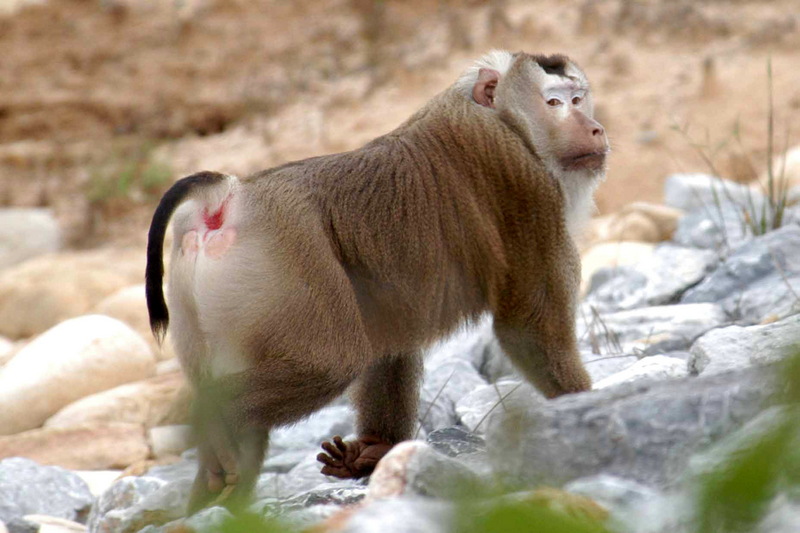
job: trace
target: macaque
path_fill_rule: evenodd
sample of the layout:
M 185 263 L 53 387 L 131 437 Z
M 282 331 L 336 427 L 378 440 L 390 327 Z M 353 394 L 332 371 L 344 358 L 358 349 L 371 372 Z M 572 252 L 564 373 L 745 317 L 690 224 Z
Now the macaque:
M 153 333 L 162 340 L 171 315 L 173 344 L 195 391 L 194 423 L 198 438 L 199 467 L 188 509 L 192 513 L 216 500 L 234 509 L 247 502 L 264 459 L 270 428 L 300 420 L 350 389 L 357 414 L 357 440 L 347 443 L 339 437 L 323 444 L 322 473 L 342 478 L 366 476 L 393 445 L 414 436 L 423 351 L 438 339 L 490 312 L 495 333 L 508 358 L 548 398 L 592 387 L 577 350 L 573 321 L 580 281 L 580 260 L 573 240 L 593 208 L 592 193 L 604 174 L 608 144 L 604 128 L 594 119 L 592 98 L 585 75 L 568 57 L 494 51 L 480 59 L 453 84 L 396 129 L 353 151 L 292 162 L 242 178 L 215 172 L 201 172 L 179 180 L 167 191 L 154 214 L 148 238 L 147 299 Z M 168 289 L 169 313 L 162 290 L 164 234 L 171 219 L 174 232 Z

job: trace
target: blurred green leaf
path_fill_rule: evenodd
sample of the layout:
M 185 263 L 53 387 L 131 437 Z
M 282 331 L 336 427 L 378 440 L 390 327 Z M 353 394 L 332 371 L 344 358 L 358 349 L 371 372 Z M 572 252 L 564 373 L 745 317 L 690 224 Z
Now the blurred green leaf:
M 298 530 L 275 519 L 272 519 L 252 513 L 240 513 L 224 521 L 220 529 L 220 533 L 290 533 Z
M 768 433 L 748 447 L 733 453 L 725 467 L 706 475 L 700 485 L 697 512 L 697 533 L 733 533 L 753 531 L 766 512 L 778 492 L 797 484 L 800 479 L 800 455 L 796 449 L 797 437 L 800 433 L 800 417 L 797 412 L 800 405 L 800 353 L 788 358 L 780 365 L 778 378 L 783 386 L 777 402 L 786 405 L 788 414 Z
M 554 510 L 541 503 L 524 501 L 514 502 L 501 500 L 489 506 L 467 506 L 462 503 L 454 532 L 459 533 L 610 533 L 604 525 L 587 517 L 577 518 L 565 513 Z

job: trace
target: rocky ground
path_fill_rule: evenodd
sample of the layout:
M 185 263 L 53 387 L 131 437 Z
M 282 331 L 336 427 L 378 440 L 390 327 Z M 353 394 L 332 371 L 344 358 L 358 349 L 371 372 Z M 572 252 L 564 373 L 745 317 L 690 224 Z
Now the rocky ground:
M 594 391 L 547 401 L 521 379 L 496 345 L 489 318 L 431 349 L 426 361 L 418 439 L 394 448 L 368 480 L 342 481 L 323 476 L 315 459 L 321 440 L 353 432 L 353 412 L 345 397 L 298 424 L 274 432 L 251 510 L 258 516 L 278 517 L 286 528 L 355 532 L 425 532 L 448 531 L 476 509 L 464 510 L 463 498 L 479 493 L 482 507 L 508 498 L 548 509 L 565 509 L 579 520 L 615 532 L 698 532 L 698 494 L 703 477 L 757 446 L 794 408 L 784 392 L 799 377 L 780 367 L 800 342 L 800 208 L 789 206 L 781 227 L 756 236 L 743 225 L 742 198 L 756 206 L 768 201 L 759 192 L 706 175 L 681 173 L 666 180 L 666 206 L 639 204 L 593 223 L 595 237 L 607 235 L 584 255 L 586 289 L 577 321 L 582 356 L 594 382 Z M 103 257 L 87 253 L 41 255 L 0 272 L 0 302 L 18 302 L 0 307 L 0 329 L 13 339 L 26 327 L 39 327 L 29 342 L 7 344 L 0 380 L 0 458 L 0 518 L 11 533 L 48 526 L 47 531 L 137 532 L 218 531 L 230 514 L 217 506 L 186 520 L 182 518 L 196 464 L 187 426 L 183 380 L 170 353 L 159 352 L 147 343 L 143 291 L 121 262 L 115 272 L 49 283 L 44 273 L 87 271 Z M 764 515 L 749 532 L 795 531 L 800 522 L 791 471 L 799 465 L 793 460 L 777 476 Z M 623 257 L 606 253 L 609 248 L 638 250 Z M 33 290 L 45 305 L 26 305 Z M 135 271 L 141 257 L 130 257 L 130 271 Z M 773 451 L 775 462 L 790 448 Z
M 142 283 L 144 239 L 155 200 L 174 179 L 204 167 L 242 174 L 296 158 L 353 148 L 396 125 L 452 80 L 475 56 L 492 47 L 567 52 L 586 68 L 614 147 L 607 181 L 598 192 L 599 212 L 582 243 L 583 293 L 577 321 L 582 356 L 595 384 L 593 391 L 546 402 L 518 377 L 495 343 L 489 318 L 430 350 L 426 362 L 418 436 L 393 450 L 368 481 L 344 482 L 322 476 L 315 458 L 321 440 L 353 432 L 353 412 L 345 397 L 299 424 L 273 432 L 252 512 L 282 521 L 278 531 L 357 532 L 497 531 L 496 513 L 522 512 L 527 524 L 572 519 L 562 530 L 649 533 L 737 531 L 731 515 L 756 533 L 800 531 L 797 446 L 795 371 L 785 366 L 800 339 L 800 149 L 768 129 L 796 131 L 800 17 L 791 1 L 723 1 L 392 1 L 324 0 L 312 7 L 301 2 L 217 0 L 166 1 L 0 0 L 0 382 L 0 531 L 217 532 L 230 517 L 220 506 L 182 520 L 195 462 L 187 418 L 188 394 L 170 344 L 158 348 L 149 331 Z M 784 173 L 789 205 L 778 227 L 766 190 L 770 156 Z M 770 112 L 766 67 L 772 61 L 773 107 Z M 731 480 L 752 472 L 741 495 Z M 675 171 L 711 171 L 728 179 Z M 246 522 L 231 531 L 254 530 Z

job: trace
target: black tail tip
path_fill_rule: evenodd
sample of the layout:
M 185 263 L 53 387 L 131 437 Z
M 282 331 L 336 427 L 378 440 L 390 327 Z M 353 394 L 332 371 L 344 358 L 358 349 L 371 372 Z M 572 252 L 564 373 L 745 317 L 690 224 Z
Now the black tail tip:
M 155 320 L 151 322 L 151 330 L 155 339 L 159 346 L 162 346 L 167 332 L 167 324 L 166 320 Z

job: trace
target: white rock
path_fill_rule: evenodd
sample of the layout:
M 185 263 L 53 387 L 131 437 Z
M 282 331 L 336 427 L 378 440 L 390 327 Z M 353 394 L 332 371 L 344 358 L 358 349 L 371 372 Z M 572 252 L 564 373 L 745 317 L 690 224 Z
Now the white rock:
M 2 0 L 0 3 L 0 15 L 11 15 L 28 5 L 41 5 L 46 3 L 46 0 Z
M 0 269 L 6 268 L 38 255 L 57 251 L 61 244 L 61 233 L 57 222 L 49 209 L 35 208 L 8 208 L 0 210 Z
M 758 192 L 752 190 L 749 186 L 721 179 L 709 174 L 699 173 L 677 173 L 667 177 L 664 188 L 664 203 L 668 206 L 688 211 L 703 209 L 715 209 L 718 203 L 723 204 L 731 201 L 738 205 L 748 205 L 749 200 L 763 196 Z
M 279 427 L 270 432 L 269 452 L 271 456 L 290 450 L 307 449 L 317 448 L 322 442 L 330 439 L 335 435 L 345 436 L 351 434 L 354 430 L 354 423 L 355 413 L 349 405 L 330 405 L 293 424 Z
M 703 250 L 675 245 L 671 243 L 662 243 L 656 247 L 652 253 L 631 267 L 622 267 L 596 286 L 594 282 L 583 305 L 591 305 L 602 311 L 621 310 L 667 304 L 672 302 L 682 293 L 703 279 L 709 270 L 718 263 L 719 255 L 710 250 Z
M 443 533 L 453 531 L 460 509 L 453 502 L 442 499 L 401 497 L 377 500 L 368 505 L 341 510 L 341 515 L 334 515 L 329 520 L 330 528 L 320 528 L 320 531 L 341 531 L 350 533 Z
M 800 315 L 795 315 L 773 324 L 747 327 L 733 326 L 713 330 L 700 337 L 691 348 L 691 357 L 689 361 L 689 367 L 692 373 L 707 375 L 776 362 L 796 352 L 800 339 Z
M 581 291 L 585 292 L 593 275 L 602 268 L 614 268 L 625 265 L 634 265 L 647 257 L 653 252 L 655 245 L 651 243 L 623 241 L 624 242 L 604 242 L 596 244 L 583 253 L 581 263 L 582 272 Z
M 118 320 L 98 315 L 90 315 L 66 321 L 51 329 L 24 347 L 0 371 L 0 436 L 38 427 L 48 418 L 64 406 L 85 396 L 128 382 L 147 378 L 155 373 L 155 359 L 148 344 L 133 330 Z
M 3 337 L 0 337 L 0 366 L 6 363 L 11 357 L 16 348 L 15 344 L 11 341 Z
M 38 428 L 0 437 L 0 458 L 24 457 L 44 465 L 54 465 L 73 470 L 115 469 L 124 468 L 148 458 L 150 450 L 146 440 L 144 429 L 141 425 L 126 423 L 109 423 L 105 424 L 90 424 L 68 428 Z
M 632 241 L 646 243 L 656 243 L 670 239 L 676 227 L 678 221 L 683 214 L 682 210 L 658 204 L 652 204 L 644 202 L 635 202 L 625 206 L 617 212 L 592 219 L 590 226 L 590 243 Z
M 436 451 L 425 442 L 413 440 L 397 444 L 380 460 L 370 478 L 369 487 L 365 503 L 408 495 L 418 495 L 438 497 L 453 497 L 470 485 L 477 483 L 477 477 L 462 463 Z
M 161 360 L 174 358 L 175 354 L 168 334 L 163 345 L 159 346 L 151 332 L 145 294 L 145 284 L 136 284 L 119 290 L 108 296 L 95 306 L 92 312 L 112 317 L 124 322 L 140 334 L 151 346 L 157 358 Z
M 98 423 L 121 422 L 134 423 L 149 427 L 164 425 L 174 407 L 185 381 L 182 373 L 175 373 L 159 375 L 145 380 L 125 384 L 87 396 L 69 404 L 47 419 L 44 425 L 48 427 L 72 427 L 89 423 Z
M 173 358 L 169 359 L 165 359 L 158 362 L 156 368 L 156 375 L 170 374 L 176 372 L 180 372 L 182 369 L 180 362 L 177 358 Z
M 160 426 L 151 428 L 148 432 L 148 439 L 154 457 L 159 458 L 172 455 L 179 455 L 188 449 L 193 446 L 192 430 L 190 426 L 186 425 L 172 425 L 168 426 Z
M 24 515 L 24 520 L 39 525 L 38 533 L 78 533 L 83 532 L 87 529 L 85 525 L 67 519 L 42 515 Z
M 595 383 L 592 389 L 601 389 L 618 385 L 625 383 L 630 383 L 642 380 L 662 380 L 676 378 L 682 378 L 688 376 L 687 363 L 679 359 L 661 355 L 655 355 L 653 356 L 645 357 L 624 370 Z
M 466 395 L 457 402 L 455 407 L 461 423 L 471 432 L 481 435 L 485 432 L 488 415 L 498 409 L 504 410 L 504 398 L 523 384 L 519 381 L 501 380 L 494 384 L 481 386 Z M 540 396 L 543 402 L 545 399 Z
M 639 353 L 658 354 L 689 349 L 694 341 L 703 334 L 712 329 L 728 323 L 727 317 L 721 306 L 708 303 L 655 306 L 616 312 L 604 312 L 594 313 L 581 306 L 576 324 L 576 329 L 581 348 L 587 350 L 593 347 L 601 347 L 601 353 L 612 353 L 619 352 L 625 354 Z
M 598 382 L 629 367 L 641 358 L 633 354 L 611 353 L 604 355 L 596 354 L 591 350 L 581 350 L 581 357 L 584 367 L 590 375 L 593 384 Z
M 789 149 L 783 154 L 776 155 L 773 165 L 773 176 L 776 180 L 783 179 L 783 183 L 790 188 L 797 187 L 800 183 L 800 144 Z M 769 175 L 766 169 L 759 178 L 758 183 L 751 186 L 758 191 L 768 190 Z
M 337 481 L 337 478 L 326 476 L 320 472 L 322 465 L 316 460 L 317 452 L 312 451 L 301 461 L 285 475 L 279 475 L 278 479 L 285 481 L 282 488 L 284 494 L 296 494 L 333 481 Z
M 39 334 L 67 319 L 86 314 L 105 297 L 122 288 L 140 281 L 144 270 L 144 252 L 140 249 L 103 249 L 81 252 L 62 252 L 40 256 L 0 271 L 0 334 L 15 339 L 31 337 Z
M 80 477 L 87 484 L 93 496 L 98 497 L 106 491 L 122 474 L 123 470 L 78 470 L 73 472 Z
M 457 424 L 457 416 L 455 410 L 455 405 L 457 401 L 478 387 L 487 383 L 474 367 L 466 361 L 459 359 L 453 359 L 434 368 L 426 368 L 420 392 L 419 418 L 422 426 L 427 432 L 437 429 L 451 426 Z

